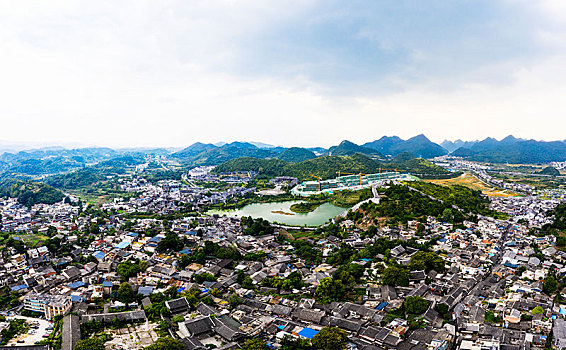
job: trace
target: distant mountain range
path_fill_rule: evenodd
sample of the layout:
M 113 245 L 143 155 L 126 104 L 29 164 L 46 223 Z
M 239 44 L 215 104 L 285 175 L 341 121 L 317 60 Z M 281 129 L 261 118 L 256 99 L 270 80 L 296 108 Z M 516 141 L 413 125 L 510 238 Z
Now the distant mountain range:
M 456 156 L 475 161 L 498 163 L 535 164 L 548 163 L 554 161 L 566 161 L 566 142 L 562 141 L 551 141 L 553 142 L 531 140 L 519 139 L 511 135 L 499 141 L 493 138 L 489 138 L 466 145 L 463 145 L 450 154 Z
M 432 158 L 449 153 L 438 144 L 432 142 L 422 134 L 407 140 L 403 140 L 398 137 L 386 137 L 361 145 L 345 140 L 339 144 L 328 149 L 320 148 L 314 148 L 308 149 L 295 147 L 291 148 L 275 147 L 260 147 L 248 142 L 233 142 L 219 146 L 211 144 L 196 143 L 182 150 L 172 154 L 172 156 L 184 162 L 199 165 L 218 165 L 228 160 L 242 157 L 265 158 L 276 158 L 292 162 L 299 162 L 313 158 L 319 155 L 344 156 L 350 156 L 358 153 L 385 160 L 386 156 L 394 157 L 403 153 L 409 153 L 412 157 L 425 158 Z
M 446 140 L 439 144 L 441 146 L 449 152 L 451 153 L 458 149 L 459 148 L 470 148 L 475 144 L 479 142 L 480 141 L 463 141 L 459 139 L 455 141 L 452 141 Z
M 345 140 L 329 148 L 316 147 L 308 148 L 292 147 L 288 148 L 255 142 L 238 142 L 213 144 L 197 142 L 181 150 L 176 150 L 161 148 L 154 149 L 144 148 L 116 149 L 97 147 L 69 149 L 58 147 L 49 147 L 11 153 L 7 152 L 0 155 L 0 178 L 34 178 L 70 172 L 94 166 L 104 167 L 106 173 L 123 167 L 122 163 L 127 162 L 129 167 L 149 162 L 156 156 L 167 158 L 179 162 L 184 168 L 202 165 L 218 165 L 230 160 L 245 157 L 261 159 L 276 159 L 291 163 L 299 163 L 326 156 L 350 156 L 361 154 L 380 162 L 400 164 L 405 163 L 415 158 L 429 159 L 448 154 L 470 160 L 496 163 L 541 164 L 557 161 L 566 161 L 566 142 L 562 141 L 547 142 L 521 139 L 509 136 L 499 141 L 491 137 L 480 141 L 445 141 L 438 145 L 421 134 L 406 140 L 394 136 L 385 136 L 370 142 L 358 144 Z
M 382 154 L 391 156 L 395 156 L 406 151 L 416 157 L 423 158 L 433 158 L 439 156 L 445 155 L 449 152 L 441 146 L 431 141 L 424 135 L 420 134 L 407 140 L 403 140 L 396 136 L 389 137 L 385 136 L 377 140 L 363 144 L 362 146 L 376 150 Z
M 334 146 L 329 149 L 326 155 L 342 156 L 349 156 L 358 153 L 369 155 L 374 155 L 380 157 L 384 157 L 381 153 L 374 149 L 366 147 L 360 146 L 347 140 L 343 140 L 338 146 Z

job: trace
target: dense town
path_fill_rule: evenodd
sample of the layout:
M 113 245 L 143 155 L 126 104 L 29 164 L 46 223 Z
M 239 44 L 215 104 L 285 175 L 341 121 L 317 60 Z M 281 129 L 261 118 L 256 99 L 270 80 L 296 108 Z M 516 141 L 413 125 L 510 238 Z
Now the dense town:
M 370 226 L 352 211 L 313 231 L 302 231 L 296 236 L 292 230 L 257 219 L 205 214 L 209 206 L 252 194 L 258 190 L 249 184 L 254 174 L 225 174 L 232 187 L 217 190 L 195 185 L 195 181 L 225 181 L 204 168 L 182 176 L 189 181 L 163 180 L 153 183 L 137 175 L 120 178 L 121 190 L 137 194 L 93 206 L 70 195 L 62 202 L 24 207 L 15 197 L 1 200 L 3 243 L 0 276 L 2 311 L 0 327 L 3 345 L 27 345 L 39 349 L 72 349 L 84 339 L 101 339 L 106 349 L 142 349 L 158 342 L 178 341 L 187 349 L 252 349 L 254 341 L 275 349 L 303 349 L 307 346 L 328 346 L 338 339 L 351 349 L 411 349 L 446 350 L 561 348 L 566 346 L 566 301 L 560 293 L 562 275 L 566 274 L 566 254 L 562 237 L 543 233 L 542 228 L 553 224 L 553 217 L 548 215 L 560 204 L 560 200 L 533 196 L 491 197 L 490 208 L 507 216 L 499 219 L 484 215 L 457 223 L 430 215 L 424 220 L 409 220 L 404 224 Z M 372 185 L 376 191 L 405 184 L 390 179 Z M 297 184 L 297 180 L 289 177 L 273 181 Z M 370 210 L 362 205 L 358 211 Z

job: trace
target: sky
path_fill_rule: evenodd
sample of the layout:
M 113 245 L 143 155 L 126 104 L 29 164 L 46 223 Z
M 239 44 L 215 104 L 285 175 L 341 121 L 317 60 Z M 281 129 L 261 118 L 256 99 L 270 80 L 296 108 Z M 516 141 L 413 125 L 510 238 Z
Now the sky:
M 256 141 L 285 146 L 331 146 L 345 139 L 362 144 L 391 134 L 406 138 L 423 133 L 434 141 L 513 136 L 530 139 L 547 140 L 566 140 L 566 2 L 559 0 L 443 0 L 317 1 L 313 0 L 255 1 L 244 0 L 168 1 L 55 1 L 0 0 L 0 144 L 68 145 L 124 147 L 183 147 L 197 141 L 206 142 Z

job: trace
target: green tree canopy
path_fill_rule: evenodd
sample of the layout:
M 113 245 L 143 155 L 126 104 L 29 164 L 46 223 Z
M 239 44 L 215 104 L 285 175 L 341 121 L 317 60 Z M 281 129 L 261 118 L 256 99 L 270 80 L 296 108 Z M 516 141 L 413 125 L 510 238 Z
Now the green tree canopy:
M 553 275 L 548 275 L 543 284 L 543 291 L 547 294 L 551 294 L 557 291 L 558 287 L 558 281 L 557 281 L 555 276 Z
M 429 302 L 421 297 L 419 296 L 410 296 L 405 299 L 404 306 L 406 314 L 411 315 L 420 315 L 427 311 L 427 310 L 429 306 Z
M 129 283 L 125 282 L 123 282 L 120 286 L 118 290 L 118 295 L 120 300 L 125 303 L 130 303 L 134 301 L 135 299 L 135 294 L 132 287 Z
M 255 338 L 256 339 L 250 339 L 246 340 L 242 348 L 242 350 L 268 350 L 270 349 L 263 340 Z
M 144 350 L 184 350 L 185 348 L 183 344 L 179 341 L 175 339 L 168 337 L 162 337 L 164 338 L 160 338 L 153 344 L 144 348 Z
M 383 285 L 398 286 L 409 286 L 409 273 L 406 269 L 392 266 L 394 267 L 389 267 L 385 269 L 383 274 L 382 281 Z
M 281 346 L 280 350 L 312 350 L 313 348 L 310 343 L 309 339 L 294 338 L 288 335 L 285 335 L 281 341 Z
M 319 301 L 324 303 L 328 303 L 334 301 L 339 301 L 343 299 L 346 292 L 346 289 L 344 285 L 341 280 L 336 280 L 330 277 L 325 278 L 321 279 L 316 289 L 316 296 Z
M 82 339 L 78 341 L 75 345 L 74 350 L 105 350 L 105 348 L 104 344 L 102 340 L 98 338 L 89 338 L 85 339 Z
M 125 281 L 129 279 L 131 277 L 135 277 L 140 271 L 140 264 L 131 262 L 129 261 L 125 261 L 118 264 L 117 268 L 117 272 L 121 277 L 122 280 Z
M 346 332 L 339 328 L 335 327 L 325 327 L 312 338 L 312 344 L 315 349 L 324 350 L 342 350 L 346 348 L 347 336 Z
M 410 271 L 419 270 L 423 270 L 427 271 L 434 270 L 440 272 L 445 271 L 445 263 L 444 259 L 434 252 L 429 252 L 419 251 L 412 256 L 409 263 L 408 267 Z

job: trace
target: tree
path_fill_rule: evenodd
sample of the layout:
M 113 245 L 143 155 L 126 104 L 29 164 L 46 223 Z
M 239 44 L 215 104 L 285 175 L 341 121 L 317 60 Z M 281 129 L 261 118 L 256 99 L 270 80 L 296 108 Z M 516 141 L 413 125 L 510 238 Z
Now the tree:
M 184 350 L 185 348 L 183 344 L 179 341 L 175 339 L 168 337 L 162 337 L 164 338 L 159 338 L 155 343 L 144 348 L 144 350 Z
M 543 284 L 543 292 L 549 295 L 555 292 L 558 288 L 558 283 L 555 276 L 553 275 L 549 275 L 545 280 Z
M 160 252 L 164 252 L 170 250 L 176 251 L 177 252 L 183 249 L 184 245 L 183 242 L 179 239 L 178 235 L 172 232 L 168 232 L 164 238 L 158 243 L 157 251 Z
M 104 344 L 102 340 L 98 338 L 89 338 L 85 339 L 82 339 L 78 341 L 75 345 L 74 350 L 105 350 L 105 348 Z
M 229 303 L 231 308 L 235 308 L 239 305 L 241 304 L 241 300 L 238 295 L 235 294 L 231 296 L 230 297 L 228 300 Z
M 120 300 L 125 303 L 130 303 L 134 301 L 135 299 L 135 294 L 132 287 L 129 283 L 125 282 L 123 282 L 120 286 L 118 290 L 118 295 Z
M 444 303 L 439 303 L 435 305 L 435 309 L 444 319 L 448 315 L 449 309 L 448 305 Z
M 394 267 L 389 267 L 384 270 L 382 281 L 383 285 L 398 286 L 409 286 L 409 272 L 405 269 L 396 267 L 392 266 Z
M 250 217 L 241 217 L 241 224 L 245 227 L 242 234 L 254 236 L 259 236 L 267 234 L 274 234 L 274 229 L 268 221 L 264 219 L 260 218 L 254 219 L 250 215 Z
M 181 270 L 185 269 L 188 265 L 190 265 L 192 261 L 190 256 L 186 254 L 183 254 L 178 261 L 178 268 Z
M 448 208 L 444 210 L 442 214 L 442 221 L 445 222 L 453 222 L 454 215 L 453 214 L 452 209 Z
M 313 348 L 310 343 L 309 339 L 294 338 L 288 335 L 285 335 L 281 341 L 281 346 L 280 350 L 312 350 Z
M 337 350 L 341 350 L 346 349 L 347 336 L 346 332 L 336 327 L 325 327 L 314 336 L 312 340 L 312 344 L 315 349 L 324 350 L 330 349 Z
M 434 270 L 440 272 L 445 271 L 445 263 L 444 259 L 437 254 L 433 252 L 429 252 L 419 251 L 412 256 L 409 263 L 408 267 L 410 271 L 419 270 L 423 270 L 427 271 Z
M 429 306 L 429 302 L 421 297 L 419 296 L 408 296 L 404 302 L 404 306 L 406 314 L 413 315 L 419 315 L 423 314 L 427 310 Z
M 138 265 L 140 273 L 142 271 L 143 271 L 147 270 L 148 266 L 148 265 L 147 261 L 141 260 L 140 260 Z
M 264 341 L 260 339 L 249 339 L 247 340 L 246 340 L 242 348 L 242 350 L 269 350 L 270 348 L 266 345 Z
M 324 303 L 328 303 L 334 301 L 339 301 L 343 299 L 346 291 L 346 289 L 342 281 L 328 277 L 320 280 L 315 292 L 318 300 Z
M 193 275 L 193 281 L 197 283 L 202 283 L 206 281 L 214 282 L 217 281 L 217 278 L 213 275 L 209 273 L 200 273 L 202 274 L 197 274 Z
M 140 264 L 136 264 L 129 261 L 125 261 L 117 265 L 117 271 L 123 281 L 125 281 L 132 277 L 136 276 L 140 270 Z
M 540 306 L 536 306 L 531 312 L 533 314 L 544 314 L 544 309 L 539 305 Z
M 255 285 L 254 287 L 253 281 L 250 276 L 245 276 L 241 284 L 242 288 L 248 289 L 251 290 L 255 290 Z
M 173 322 L 178 322 L 176 323 L 183 322 L 185 318 L 183 317 L 185 316 L 179 315 L 175 315 L 172 319 Z
M 290 274 L 283 282 L 281 288 L 285 290 L 300 289 L 304 287 L 304 283 L 301 274 L 296 271 L 294 271 L 290 273 Z

